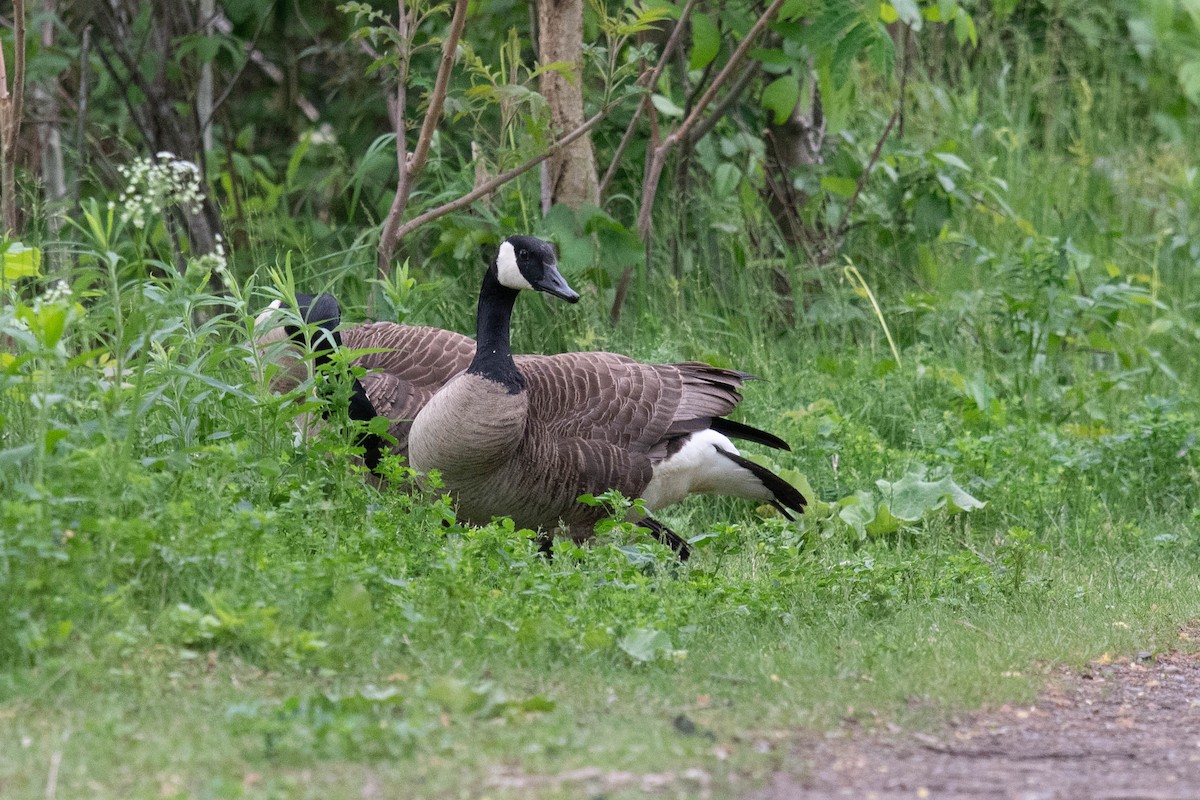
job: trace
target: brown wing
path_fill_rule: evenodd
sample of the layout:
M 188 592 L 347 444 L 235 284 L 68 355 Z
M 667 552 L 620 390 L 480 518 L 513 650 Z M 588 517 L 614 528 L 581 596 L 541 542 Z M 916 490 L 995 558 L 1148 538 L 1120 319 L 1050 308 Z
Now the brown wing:
M 516 359 L 527 384 L 529 403 L 526 441 L 529 449 L 523 454 L 525 463 L 538 465 L 540 474 L 558 476 L 543 500 L 568 524 L 589 524 L 602 514 L 575 501 L 579 494 L 616 488 L 629 497 L 639 496 L 650 480 L 654 463 L 668 455 L 670 443 L 687 433 L 709 427 L 713 418 L 727 414 L 742 400 L 738 388 L 752 376 L 699 363 L 649 365 L 612 353 L 574 353 L 551 356 L 525 356 Z
M 544 430 L 549 437 L 597 439 L 647 455 L 672 438 L 710 426 L 713 418 L 729 414 L 742 399 L 738 390 L 751 375 L 695 362 L 657 365 L 643 364 L 621 355 L 601 352 L 518 358 L 517 362 L 528 384 L 530 424 Z
M 366 349 L 385 348 L 382 352 L 367 353 L 356 358 L 354 364 L 369 370 L 360 380 L 377 414 L 389 418 L 392 422 L 389 431 L 397 440 L 395 452 L 408 456 L 408 435 L 412 420 L 433 395 L 450 379 L 468 366 L 473 356 L 475 344 L 471 338 L 454 332 L 432 327 L 399 325 L 394 323 L 378 322 L 345 329 L 341 331 L 343 346 L 350 349 Z

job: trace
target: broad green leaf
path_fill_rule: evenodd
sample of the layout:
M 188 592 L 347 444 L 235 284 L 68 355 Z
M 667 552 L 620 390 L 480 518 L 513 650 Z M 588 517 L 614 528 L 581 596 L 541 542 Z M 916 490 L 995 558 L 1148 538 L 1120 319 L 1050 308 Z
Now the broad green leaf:
M 69 308 L 61 305 L 54 304 L 43 306 L 36 314 L 42 344 L 48 349 L 56 347 L 64 334 Z
M 805 509 L 805 517 L 810 520 L 815 519 L 823 519 L 831 515 L 833 506 L 829 503 L 822 501 L 806 476 L 795 469 L 789 468 L 778 470 L 777 474 L 797 489 L 809 501 Z
M 873 537 L 885 536 L 898 531 L 901 526 L 902 521 L 892 514 L 887 503 L 879 503 L 874 518 L 866 524 L 866 533 Z
M 838 503 L 838 514 L 839 518 L 857 532 L 860 539 L 867 539 L 867 525 L 875 519 L 875 502 L 871 492 L 860 490 L 854 494 L 841 499 Z
M 960 12 L 954 19 L 954 26 L 956 39 L 960 45 L 969 40 L 973 47 L 978 45 L 978 39 L 976 27 L 973 18 L 966 13 Z
M 604 255 L 596 265 L 614 280 L 627 267 L 645 262 L 645 247 L 637 235 L 597 207 L 586 204 L 578 210 L 576 219 L 582 226 L 584 234 L 594 238 L 581 239 L 591 247 L 593 240 L 596 253 Z M 587 263 L 595 263 L 596 259 L 590 254 Z
M 428 690 L 428 697 L 443 707 L 446 711 L 454 713 L 474 712 L 482 708 L 487 699 L 487 694 L 459 679 L 445 676 L 432 681 Z
M 330 610 L 337 616 L 339 626 L 361 629 L 369 626 L 375 617 L 369 593 L 362 583 L 354 581 L 341 588 L 334 597 Z
M 892 515 L 905 522 L 915 522 L 921 520 L 927 513 L 946 507 L 952 512 L 977 510 L 986 504 L 973 497 L 947 476 L 937 481 L 925 481 L 910 472 L 894 483 L 879 479 L 876 483 L 890 509 Z
M 718 28 L 710 16 L 706 14 L 694 13 L 691 18 L 692 46 L 689 62 L 689 70 L 703 69 L 716 57 L 720 48 L 720 38 Z
M 684 113 L 683 109 L 678 106 L 669 98 L 663 95 L 655 93 L 651 97 L 651 102 L 658 111 L 665 116 L 672 117 L 682 117 Z
M 69 435 L 69 430 L 58 428 L 52 428 L 46 431 L 45 438 L 45 452 L 49 454 L 53 453 L 58 443 Z
M 725 198 L 731 196 L 737 188 L 742 176 L 737 166 L 728 162 L 722 162 L 717 168 L 714 174 L 713 188 L 716 198 Z
M 1194 28 L 1200 29 L 1200 0 L 1182 0 L 1181 4 L 1184 10 L 1190 16 Z
M 617 642 L 620 649 L 636 661 L 642 663 L 652 661 L 672 649 L 672 643 L 668 634 L 660 630 L 651 628 L 635 628 Z
M 830 77 L 836 86 L 844 85 L 848 80 L 850 67 L 853 63 L 873 41 L 875 37 L 874 28 L 863 23 L 857 23 L 837 43 L 830 65 Z
M 26 277 L 40 277 L 41 249 L 28 247 L 20 242 L 11 242 L 5 252 L 0 255 L 0 261 L 3 265 L 3 280 L 7 282 Z
M 918 234 L 923 238 L 930 238 L 939 234 L 950 215 L 950 203 L 948 197 L 930 192 L 926 192 L 917 199 L 913 212 L 913 221 Z
M 516 704 L 520 711 L 533 713 L 534 712 L 544 713 L 555 710 L 557 703 L 543 695 L 536 695 Z
M 821 178 L 821 185 L 823 189 L 837 195 L 848 198 L 854 195 L 857 187 L 857 183 L 853 178 L 834 176 L 826 176 Z
M 762 64 L 765 71 L 774 74 L 779 74 L 790 69 L 795 63 L 795 59 L 789 56 L 782 49 L 768 48 L 756 48 L 749 51 L 748 57 Z
M 589 650 L 603 650 L 608 648 L 613 643 L 614 637 L 611 631 L 606 628 L 600 627 L 593 627 L 584 634 L 581 643 L 583 647 Z
M 795 20 L 800 19 L 810 14 L 814 7 L 814 0 L 786 0 L 778 13 L 778 20 Z
M 846 32 L 860 20 L 859 14 L 851 3 L 833 3 L 809 25 L 802 27 L 801 41 L 805 43 L 815 51 L 827 50 L 832 42 L 838 42 Z
M 1181 90 L 1190 102 L 1200 105 L 1200 60 L 1189 60 L 1181 65 L 1178 69 L 1177 74 Z
M 958 168 L 965 171 L 970 171 L 969 165 L 958 156 L 947 152 L 934 152 L 932 155 L 944 163 Z
M 779 126 L 786 121 L 793 111 L 799 99 L 800 89 L 798 79 L 789 73 L 773 81 L 764 88 L 762 95 L 763 106 L 774 114 L 774 123 Z

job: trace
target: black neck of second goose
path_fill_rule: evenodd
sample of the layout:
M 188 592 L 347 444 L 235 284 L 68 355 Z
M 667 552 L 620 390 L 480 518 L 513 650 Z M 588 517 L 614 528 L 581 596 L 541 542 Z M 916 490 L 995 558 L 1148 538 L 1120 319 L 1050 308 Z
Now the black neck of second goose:
M 525 382 L 513 359 L 510 346 L 511 313 L 519 291 L 500 284 L 494 265 L 485 275 L 478 302 L 476 336 L 477 340 L 475 356 L 467 372 L 500 383 L 512 394 L 517 394 L 525 388 Z

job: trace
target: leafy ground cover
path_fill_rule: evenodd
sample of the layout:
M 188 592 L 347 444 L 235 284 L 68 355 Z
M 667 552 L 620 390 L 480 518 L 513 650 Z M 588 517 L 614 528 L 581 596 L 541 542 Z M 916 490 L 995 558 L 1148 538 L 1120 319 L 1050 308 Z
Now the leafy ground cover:
M 1149 392 L 1153 379 L 1076 374 L 1090 419 L 1024 408 L 1006 384 L 1037 376 L 971 372 L 966 354 L 927 344 L 900 366 L 879 346 L 760 341 L 735 356 L 770 381 L 752 385 L 745 411 L 798 445 L 773 462 L 812 497 L 811 513 L 797 526 L 733 501 L 693 500 L 668 519 L 696 537 L 697 556 L 680 566 L 667 550 L 616 526 L 586 549 L 560 543 L 553 561 L 540 557 L 529 534 L 500 523 L 479 530 L 454 524 L 446 501 L 416 488 L 398 463 L 388 492 L 371 489 L 352 465 L 343 431 L 297 448 L 287 424 L 299 407 L 256 387 L 244 312 L 190 322 L 204 295 L 169 282 L 145 285 L 134 300 L 109 306 L 138 325 L 121 367 L 65 343 L 113 320 L 62 295 L 19 306 L 7 332 L 28 348 L 6 379 L 6 426 L 20 425 L 35 446 L 8 449 L 3 517 L 2 680 L 0 783 L 5 796 L 148 797 L 356 796 L 405 790 L 424 796 L 572 794 L 574 784 L 505 785 L 504 774 L 550 774 L 591 768 L 671 775 L 669 791 L 688 793 L 688 769 L 701 769 L 718 797 L 764 780 L 788 760 L 787 731 L 842 723 L 929 725 L 957 709 L 1031 699 L 1055 664 L 1081 664 L 1101 654 L 1166 649 L 1197 611 L 1194 404 L 1182 391 Z M 646 357 L 694 357 L 698 336 L 645 352 Z

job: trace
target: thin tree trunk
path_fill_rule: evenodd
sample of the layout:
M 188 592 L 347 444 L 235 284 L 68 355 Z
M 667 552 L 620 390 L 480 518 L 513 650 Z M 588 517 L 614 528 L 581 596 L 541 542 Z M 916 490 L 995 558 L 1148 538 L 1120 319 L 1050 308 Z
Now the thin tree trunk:
M 209 61 L 202 64 L 196 92 L 197 117 L 201 125 L 201 143 L 205 154 L 211 153 L 213 146 L 212 121 L 213 109 L 213 64 Z M 203 35 L 211 36 L 213 29 L 213 20 L 215 13 L 215 0 L 198 0 Z
M 25 0 L 13 0 L 14 33 L 14 70 L 11 93 L 8 86 L 7 66 L 0 49 L 0 219 L 7 235 L 15 235 L 17 231 L 17 215 L 15 177 L 16 146 L 23 110 L 25 71 Z
M 577 129 L 584 121 L 582 70 L 583 0 L 538 0 L 539 57 L 541 63 L 566 62 L 572 66 L 572 74 L 566 76 L 554 70 L 545 71 L 540 78 L 540 90 L 550 108 L 552 124 L 560 134 Z M 596 205 L 599 201 L 599 189 L 594 151 L 590 136 L 584 135 L 548 160 L 545 175 L 548 191 L 542 190 L 552 203 L 559 202 L 577 209 L 586 204 Z
M 71 208 L 78 212 L 80 205 L 82 180 L 87 168 L 87 153 L 85 146 L 86 119 L 88 115 L 91 43 L 92 25 L 87 25 L 83 30 L 81 38 L 79 60 L 79 83 L 75 137 L 75 148 L 77 163 L 71 186 Z
M 62 225 L 67 193 L 62 145 L 60 111 L 57 81 L 52 78 L 33 86 L 33 99 L 37 109 L 38 127 L 38 139 L 41 161 L 41 169 L 49 238 L 57 241 Z M 53 20 L 57 12 L 57 0 L 43 0 L 44 19 L 41 26 L 41 45 L 48 50 L 54 46 L 54 27 Z M 57 273 L 63 272 L 65 266 L 61 252 L 46 250 L 48 272 Z
M 786 244 L 792 251 L 809 251 L 821 237 L 820 233 L 809 229 L 799 214 L 809 200 L 808 194 L 794 188 L 793 173 L 806 170 L 823 163 L 822 150 L 826 133 L 826 125 L 817 82 L 809 73 L 797 79 L 808 83 L 809 104 L 798 102 L 789 117 L 781 125 L 770 121 L 766 129 L 767 157 L 765 163 L 767 179 L 764 189 L 768 208 Z

